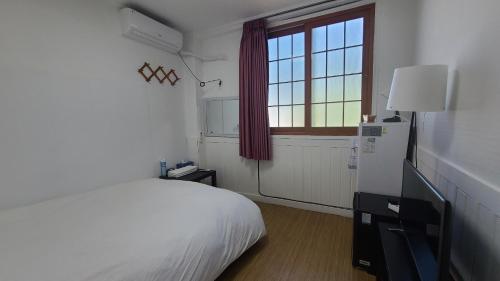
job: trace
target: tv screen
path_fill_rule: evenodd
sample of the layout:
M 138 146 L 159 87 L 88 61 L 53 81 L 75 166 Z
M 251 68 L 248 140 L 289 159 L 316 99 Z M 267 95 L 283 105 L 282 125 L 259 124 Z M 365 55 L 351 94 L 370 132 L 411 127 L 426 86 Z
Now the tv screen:
M 405 160 L 403 172 L 403 181 L 399 215 L 403 229 L 405 230 L 409 246 L 413 252 L 416 265 L 420 276 L 423 281 L 439 281 L 448 280 L 450 248 L 450 204 L 425 176 L 424 176 L 409 162 Z

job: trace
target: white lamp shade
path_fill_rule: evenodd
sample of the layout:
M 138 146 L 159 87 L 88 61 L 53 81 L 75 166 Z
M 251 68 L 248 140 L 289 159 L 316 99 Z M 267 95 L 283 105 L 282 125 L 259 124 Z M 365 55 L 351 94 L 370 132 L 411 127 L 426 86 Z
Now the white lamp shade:
M 422 112 L 431 112 L 444 111 L 445 109 L 447 86 L 448 67 L 445 65 L 422 65 L 399 68 L 395 70 L 387 106 L 387 110 L 409 111 Z

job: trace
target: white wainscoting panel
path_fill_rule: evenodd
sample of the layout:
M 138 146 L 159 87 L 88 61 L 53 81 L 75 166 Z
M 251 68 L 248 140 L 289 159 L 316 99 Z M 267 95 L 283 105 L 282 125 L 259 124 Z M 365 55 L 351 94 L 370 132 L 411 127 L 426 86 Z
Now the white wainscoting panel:
M 204 159 L 201 159 L 202 167 L 216 170 L 217 176 L 218 186 L 240 193 L 256 193 L 258 184 L 257 169 L 257 161 L 249 160 L 243 158 L 239 156 L 239 143 L 237 138 L 213 137 L 206 137 L 204 140 L 204 147 L 205 155 Z
M 352 142 L 351 138 L 335 139 L 294 137 L 296 138 L 273 138 L 273 161 L 260 161 L 260 188 L 261 194 L 268 196 L 347 208 L 352 208 L 352 201 L 355 185 L 356 172 L 347 168 Z
M 451 203 L 453 208 L 453 226 L 452 259 L 453 269 L 459 280 L 470 281 L 479 281 L 500 280 L 500 191 L 499 187 L 478 178 L 454 164 L 440 158 L 426 149 L 419 148 L 418 169 L 435 184 Z
M 214 137 L 205 137 L 202 146 L 201 167 L 213 169 L 217 171 L 218 186 L 241 193 L 255 200 L 265 201 L 273 199 L 273 203 L 286 205 L 294 207 L 311 209 L 348 216 L 351 214 L 342 210 L 333 208 L 321 209 L 314 208 L 318 204 L 348 208 L 352 208 L 352 200 L 356 185 L 356 171 L 348 169 L 348 161 L 352 144 L 352 138 L 313 137 L 281 137 L 273 136 L 273 161 L 260 161 L 260 194 L 259 189 L 258 166 L 257 161 L 247 160 L 239 156 L 239 142 L 238 138 Z M 290 199 L 306 203 L 304 204 L 293 201 L 284 202 Z M 274 199 L 272 198 L 280 198 L 286 200 Z

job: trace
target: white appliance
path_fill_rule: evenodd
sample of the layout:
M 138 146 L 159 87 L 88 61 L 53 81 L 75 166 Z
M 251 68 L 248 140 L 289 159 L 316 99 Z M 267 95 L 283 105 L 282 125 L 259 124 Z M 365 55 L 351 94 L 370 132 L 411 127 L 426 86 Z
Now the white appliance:
M 358 135 L 359 140 L 358 157 L 357 190 L 362 192 L 396 196 L 400 197 L 401 193 L 403 166 L 403 162 L 406 154 L 409 130 L 409 122 L 399 122 L 397 123 L 364 123 L 359 126 Z
M 184 167 L 168 171 L 168 177 L 174 178 L 178 178 L 192 173 L 198 170 L 198 167 L 196 166 L 186 166 Z
M 129 38 L 172 53 L 177 53 L 182 49 L 183 43 L 183 37 L 182 33 L 144 15 L 130 8 L 122 8 L 120 11 L 121 17 L 122 31 L 124 36 Z

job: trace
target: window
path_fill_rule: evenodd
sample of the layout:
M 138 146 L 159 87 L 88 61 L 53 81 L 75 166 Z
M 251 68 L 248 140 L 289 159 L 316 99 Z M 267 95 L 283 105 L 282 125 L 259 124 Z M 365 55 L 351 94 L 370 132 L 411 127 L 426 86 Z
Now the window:
M 269 39 L 268 43 L 269 53 L 269 96 L 268 107 L 270 123 L 270 127 L 304 127 L 305 123 L 305 114 L 304 110 L 305 106 L 305 63 L 304 32 L 297 33 Z
M 374 5 L 369 5 L 275 28 L 269 30 L 268 50 L 269 82 L 269 95 L 268 106 L 270 126 L 273 134 L 347 135 L 355 135 L 362 114 L 371 114 L 372 58 Z

